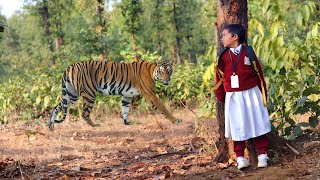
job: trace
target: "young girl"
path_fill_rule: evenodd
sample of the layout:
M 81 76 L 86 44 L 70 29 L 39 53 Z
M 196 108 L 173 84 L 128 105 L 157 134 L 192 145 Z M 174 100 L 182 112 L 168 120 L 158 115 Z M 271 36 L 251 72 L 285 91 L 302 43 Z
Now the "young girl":
M 268 156 L 267 155 L 267 148 L 270 142 L 265 134 L 271 131 L 271 124 L 269 120 L 269 115 L 266 107 L 266 100 L 267 92 L 262 70 L 260 64 L 255 55 L 255 59 L 259 74 L 254 71 L 248 56 L 246 50 L 242 44 L 245 40 L 245 31 L 243 26 L 239 24 L 228 24 L 222 32 L 222 42 L 224 47 L 227 48 L 219 57 L 216 75 L 216 95 L 219 101 L 225 103 L 225 137 L 233 139 L 234 148 L 237 158 L 238 170 L 249 166 L 249 162 L 247 158 L 244 157 L 245 141 L 253 137 L 259 153 L 258 160 L 258 167 L 267 167 Z

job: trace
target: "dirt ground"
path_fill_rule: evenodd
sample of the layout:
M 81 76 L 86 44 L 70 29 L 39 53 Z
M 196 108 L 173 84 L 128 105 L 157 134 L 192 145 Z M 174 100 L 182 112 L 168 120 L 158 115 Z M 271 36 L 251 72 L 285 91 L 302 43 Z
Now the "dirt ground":
M 184 120 L 179 124 L 172 124 L 161 115 L 157 114 L 151 115 L 130 113 L 132 125 L 123 125 L 120 118 L 116 116 L 97 115 L 92 119 L 96 119 L 102 126 L 93 129 L 83 121 L 68 117 L 66 121 L 60 124 L 55 124 L 55 131 L 49 131 L 45 123 L 46 118 L 33 122 L 17 122 L 4 125 L 0 125 L 0 179 L 151 179 L 249 179 L 320 179 L 320 143 L 319 132 L 315 133 L 313 138 L 305 138 L 298 142 L 300 155 L 282 155 L 276 154 L 272 159 L 269 167 L 262 169 L 256 168 L 256 162 L 252 162 L 250 167 L 242 171 L 237 170 L 235 166 L 220 170 L 213 160 L 216 152 L 214 146 L 209 144 L 215 139 L 216 123 L 213 119 L 205 119 L 200 122 L 196 121 L 196 115 L 189 110 L 177 110 L 173 115 Z M 209 132 L 195 132 L 196 126 Z

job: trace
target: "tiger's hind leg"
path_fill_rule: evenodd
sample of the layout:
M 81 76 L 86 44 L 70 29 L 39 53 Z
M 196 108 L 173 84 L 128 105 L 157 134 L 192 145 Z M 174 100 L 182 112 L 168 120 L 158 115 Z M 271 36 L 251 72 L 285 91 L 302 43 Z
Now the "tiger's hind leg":
M 93 108 L 94 104 L 95 96 L 93 97 L 85 93 L 85 94 L 82 95 L 83 99 L 83 108 L 82 117 L 89 125 L 93 127 L 97 127 L 101 125 L 99 124 L 97 124 L 93 123 L 90 117 L 90 114 Z
M 63 81 L 62 86 L 62 99 L 61 101 L 57 106 L 53 108 L 51 116 L 49 120 L 49 127 L 52 131 L 54 128 L 54 123 L 60 123 L 64 121 L 67 115 L 67 110 L 70 105 L 77 101 L 79 97 L 76 91 L 70 83 L 71 82 L 69 82 L 64 83 Z M 59 112 L 62 111 L 63 109 L 63 116 L 60 120 L 56 120 L 56 118 Z
M 128 97 L 122 96 L 122 111 L 121 116 L 123 120 L 123 122 L 125 125 L 129 125 L 129 123 L 127 117 L 130 109 L 130 105 L 132 101 L 133 98 L 132 97 Z
M 63 107 L 63 103 L 61 101 L 58 105 L 53 108 L 50 118 L 48 122 L 48 125 L 51 130 L 55 129 L 54 128 L 54 125 L 56 117 L 60 111 L 61 111 Z

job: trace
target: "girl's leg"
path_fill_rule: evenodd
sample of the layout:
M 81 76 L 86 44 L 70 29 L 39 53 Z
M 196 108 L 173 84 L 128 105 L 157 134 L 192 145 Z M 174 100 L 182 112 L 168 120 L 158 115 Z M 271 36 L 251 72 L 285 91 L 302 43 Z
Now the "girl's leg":
M 269 144 L 269 140 L 266 134 L 263 135 L 255 138 L 254 139 L 256 146 L 257 150 L 258 148 L 258 153 L 261 154 L 267 154 L 267 152 Z
M 233 141 L 234 147 L 234 152 L 235 152 L 237 157 L 239 157 L 244 156 L 245 142 L 246 141 Z
M 267 153 L 269 142 L 269 140 L 266 134 L 255 138 L 254 138 L 256 146 L 256 147 L 258 150 L 259 155 L 258 158 L 258 166 L 259 168 L 263 168 L 268 166 L 268 162 L 269 158 L 268 159 Z
M 245 141 L 233 141 L 234 145 L 234 152 L 236 153 L 237 159 L 237 167 L 240 171 L 240 169 L 248 167 L 250 163 L 249 163 L 248 159 L 244 157 Z

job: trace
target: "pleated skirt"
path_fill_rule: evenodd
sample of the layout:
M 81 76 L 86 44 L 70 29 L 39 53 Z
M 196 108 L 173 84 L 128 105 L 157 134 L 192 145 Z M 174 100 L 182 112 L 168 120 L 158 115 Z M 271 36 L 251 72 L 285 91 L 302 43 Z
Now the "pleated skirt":
M 263 99 L 262 94 L 258 86 L 256 86 L 247 90 L 235 92 L 226 92 L 225 105 L 225 137 L 230 138 L 234 141 L 242 141 L 246 140 L 263 135 L 271 131 L 271 123 L 269 119 L 269 114 L 267 108 L 263 104 Z

